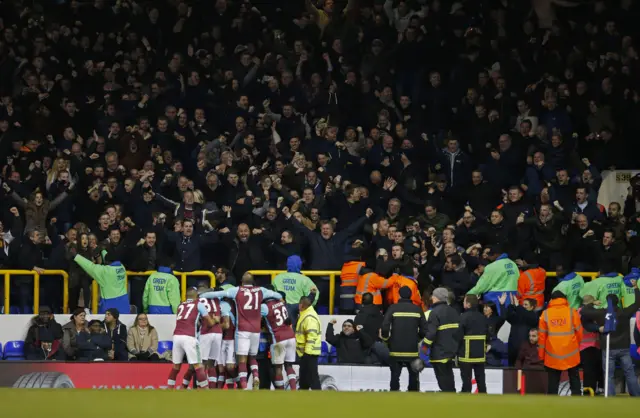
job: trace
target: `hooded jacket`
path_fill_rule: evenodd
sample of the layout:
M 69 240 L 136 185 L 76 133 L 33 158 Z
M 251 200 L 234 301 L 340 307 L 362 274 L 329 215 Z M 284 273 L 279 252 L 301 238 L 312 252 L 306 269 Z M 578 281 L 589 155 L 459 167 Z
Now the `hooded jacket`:
M 166 267 L 159 267 L 157 272 L 150 275 L 146 282 L 143 297 L 143 311 L 152 314 L 176 314 L 177 308 L 181 301 L 180 283 L 173 273 L 171 269 Z
M 119 262 L 114 262 L 108 266 L 98 265 L 80 255 L 76 255 L 73 260 L 90 276 L 97 281 L 100 287 L 100 300 L 99 313 L 105 313 L 108 308 L 115 308 L 122 312 L 130 313 L 130 308 L 126 284 L 126 271 L 123 265 Z
M 299 303 L 300 299 L 310 295 L 311 289 L 316 287 L 312 280 L 308 277 L 301 274 L 302 262 L 301 257 L 294 255 L 287 258 L 287 272 L 278 274 L 274 279 L 273 284 L 274 288 L 278 291 L 285 292 L 286 304 L 295 304 Z M 312 305 L 315 305 L 320 297 L 319 291 L 316 291 L 316 295 Z
M 584 279 L 576 273 L 570 273 L 559 279 L 559 284 L 551 292 L 559 291 L 566 296 L 570 307 L 573 309 L 577 309 L 581 306 L 582 302 L 580 294 L 584 286 Z

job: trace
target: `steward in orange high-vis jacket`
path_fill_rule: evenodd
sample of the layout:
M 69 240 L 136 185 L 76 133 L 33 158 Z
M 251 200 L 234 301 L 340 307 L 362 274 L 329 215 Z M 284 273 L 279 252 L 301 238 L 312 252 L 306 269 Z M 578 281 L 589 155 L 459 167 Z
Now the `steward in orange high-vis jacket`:
M 536 300 L 537 304 L 536 306 L 540 308 L 544 306 L 544 296 L 546 276 L 546 272 L 543 268 L 536 266 L 523 266 L 523 269 L 520 274 L 518 282 L 517 297 L 521 306 L 525 299 L 532 299 Z
M 542 314 L 539 321 L 539 330 L 538 351 L 539 357 L 544 363 L 547 370 L 548 380 L 548 394 L 558 395 L 560 378 L 563 371 L 568 370 L 570 387 L 573 396 L 580 396 L 582 392 L 578 367 L 580 363 L 580 345 L 583 335 L 583 331 L 579 313 L 570 307 L 565 295 L 561 292 L 554 291 L 547 308 Z
M 344 314 L 353 313 L 356 307 L 354 298 L 355 298 L 361 268 L 365 266 L 365 262 L 355 260 L 345 262 L 342 267 L 340 279 L 340 299 L 339 306 L 340 312 Z

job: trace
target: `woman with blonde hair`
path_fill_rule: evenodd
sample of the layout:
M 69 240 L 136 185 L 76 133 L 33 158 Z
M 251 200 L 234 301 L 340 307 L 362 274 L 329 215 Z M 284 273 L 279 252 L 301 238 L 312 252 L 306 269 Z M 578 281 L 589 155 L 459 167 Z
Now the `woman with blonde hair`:
M 158 346 L 158 335 L 156 329 L 149 323 L 147 314 L 143 313 L 139 313 L 136 318 L 132 326 L 128 331 L 127 340 L 127 349 L 129 353 L 129 361 L 159 361 L 160 358 L 157 352 Z
M 66 172 L 70 174 L 69 169 L 69 161 L 63 158 L 57 158 L 50 168 L 47 172 L 46 187 L 47 192 L 53 183 L 59 180 L 60 174 L 62 172 Z

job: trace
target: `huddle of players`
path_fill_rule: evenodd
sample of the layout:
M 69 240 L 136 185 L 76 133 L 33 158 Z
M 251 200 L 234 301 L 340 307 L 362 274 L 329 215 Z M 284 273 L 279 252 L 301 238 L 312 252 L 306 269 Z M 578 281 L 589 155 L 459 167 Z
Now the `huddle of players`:
M 297 379 L 293 366 L 296 356 L 296 342 L 294 332 L 289 323 L 287 307 L 281 294 L 255 285 L 252 274 L 244 273 L 241 286 L 219 291 L 209 291 L 192 288 L 187 291 L 187 300 L 178 306 L 173 341 L 172 357 L 174 363 L 168 379 L 168 387 L 174 387 L 185 356 L 190 367 L 183 379 L 183 386 L 187 388 L 194 372 L 198 388 L 221 389 L 226 384 L 228 389 L 233 389 L 236 382 L 239 389 L 247 389 L 248 369 L 253 377 L 253 389 L 259 388 L 258 364 L 256 358 L 259 348 L 262 316 L 272 337 L 271 358 L 274 369 L 274 389 L 284 389 L 285 385 L 283 371 L 284 366 L 291 390 L 296 390 Z

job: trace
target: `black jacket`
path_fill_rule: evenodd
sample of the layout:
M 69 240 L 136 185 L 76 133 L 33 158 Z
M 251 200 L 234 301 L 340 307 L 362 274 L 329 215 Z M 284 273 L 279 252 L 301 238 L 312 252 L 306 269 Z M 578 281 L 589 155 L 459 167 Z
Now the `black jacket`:
M 86 331 L 83 331 L 77 334 L 76 338 L 78 350 L 77 353 L 77 359 L 80 361 L 93 361 L 97 359 L 108 360 L 108 352 L 112 347 L 112 341 L 108 334 L 104 333 L 90 333 Z
M 103 323 L 106 330 L 107 335 L 111 337 L 113 346 L 114 354 L 114 361 L 128 361 L 127 338 L 127 330 L 126 326 L 119 321 L 117 321 L 117 324 L 113 331 L 111 331 L 106 323 Z
M 444 363 L 454 358 L 458 351 L 459 345 L 458 332 L 460 315 L 455 309 L 444 302 L 437 302 L 432 307 L 428 320 L 425 341 L 430 347 L 430 362 L 437 362 Z
M 640 309 L 640 292 L 636 287 L 635 292 L 636 299 L 634 304 L 622 309 L 616 307 L 615 311 L 618 323 L 615 331 L 610 334 L 610 349 L 623 349 L 628 350 L 631 343 L 629 322 L 631 317 L 633 317 L 638 309 Z M 599 326 L 603 326 L 605 322 L 605 317 L 607 313 L 607 309 L 597 309 L 591 304 L 586 304 L 580 312 L 582 316 L 588 320 L 594 320 Z M 600 341 L 601 347 L 606 347 L 606 334 L 600 334 Z
M 379 340 L 379 331 L 382 327 L 383 317 L 379 306 L 373 305 L 363 305 L 355 317 L 354 320 L 355 325 L 363 325 L 363 329 L 359 332 L 368 334 L 373 341 Z
M 410 359 L 417 358 L 419 354 L 418 350 L 419 344 L 426 334 L 427 330 L 427 324 L 424 313 L 420 308 L 407 299 L 400 299 L 397 303 L 390 306 L 385 315 L 382 325 L 382 339 L 388 342 L 391 357 L 405 359 Z
M 336 336 L 334 333 L 334 328 L 332 322 L 327 325 L 325 340 L 337 349 L 338 363 L 347 364 L 364 364 L 367 352 L 370 347 L 373 343 L 373 341 L 367 333 L 355 330 L 353 334 L 347 335 L 342 332 Z
M 508 305 L 507 309 L 506 320 L 510 323 L 511 327 L 508 342 L 508 348 L 511 356 L 516 356 L 520 349 L 521 345 L 529 340 L 529 331 L 533 328 L 537 328 L 538 327 L 540 312 L 532 311 L 528 311 L 521 306 Z
M 458 361 L 466 363 L 484 363 L 486 358 L 486 347 L 489 337 L 489 325 L 487 320 L 483 314 L 476 307 L 468 310 L 461 314 L 459 319 L 460 321 L 457 335 L 456 337 L 459 342 L 458 355 Z

